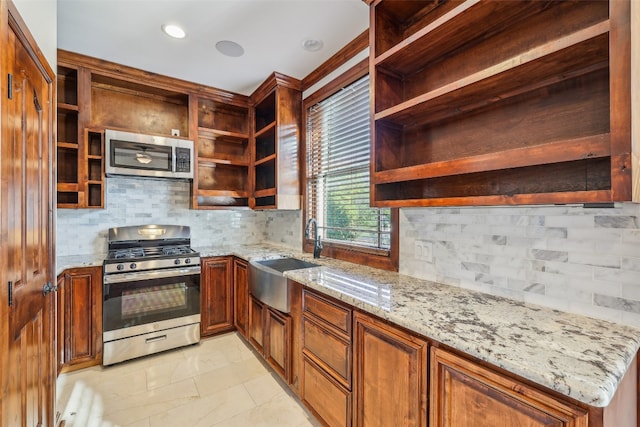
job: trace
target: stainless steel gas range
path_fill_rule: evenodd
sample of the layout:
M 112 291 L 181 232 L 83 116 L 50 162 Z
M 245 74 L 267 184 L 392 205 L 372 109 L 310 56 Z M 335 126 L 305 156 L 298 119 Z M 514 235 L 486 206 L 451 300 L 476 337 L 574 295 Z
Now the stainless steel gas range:
M 190 247 L 190 228 L 185 226 L 167 225 L 145 225 L 111 228 L 108 233 L 108 257 L 104 262 L 103 295 L 103 366 L 146 355 L 199 342 L 200 338 L 200 255 Z

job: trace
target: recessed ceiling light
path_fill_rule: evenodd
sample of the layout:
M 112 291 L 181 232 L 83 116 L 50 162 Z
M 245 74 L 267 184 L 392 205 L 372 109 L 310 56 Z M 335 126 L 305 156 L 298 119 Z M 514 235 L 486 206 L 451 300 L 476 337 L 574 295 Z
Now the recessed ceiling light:
M 163 32 L 169 36 L 173 38 L 180 39 L 184 38 L 186 35 L 185 31 L 180 27 L 174 24 L 166 24 L 162 26 L 162 28 Z
M 235 42 L 227 40 L 223 40 L 216 43 L 216 49 L 221 53 L 227 56 L 234 57 L 241 57 L 244 53 L 244 49 L 242 46 Z
M 321 50 L 323 47 L 323 41 L 318 39 L 305 39 L 302 41 L 302 45 L 303 49 L 311 52 L 315 52 Z

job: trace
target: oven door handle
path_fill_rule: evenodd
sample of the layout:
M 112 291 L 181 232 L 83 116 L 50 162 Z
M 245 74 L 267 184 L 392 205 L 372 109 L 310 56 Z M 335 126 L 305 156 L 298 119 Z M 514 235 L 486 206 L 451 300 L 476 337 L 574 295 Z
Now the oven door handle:
M 194 267 L 176 268 L 160 270 L 140 272 L 126 273 L 111 274 L 103 276 L 103 283 L 106 284 L 118 283 L 161 278 L 170 277 L 176 277 L 188 275 L 200 275 L 200 266 L 192 266 Z

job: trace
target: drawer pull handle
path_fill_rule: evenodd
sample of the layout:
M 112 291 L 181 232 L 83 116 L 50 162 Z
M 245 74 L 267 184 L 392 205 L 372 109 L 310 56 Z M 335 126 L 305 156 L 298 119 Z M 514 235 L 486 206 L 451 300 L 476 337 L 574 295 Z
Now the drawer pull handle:
M 159 336 L 149 338 L 145 339 L 146 343 L 151 343 L 167 339 L 167 334 Z

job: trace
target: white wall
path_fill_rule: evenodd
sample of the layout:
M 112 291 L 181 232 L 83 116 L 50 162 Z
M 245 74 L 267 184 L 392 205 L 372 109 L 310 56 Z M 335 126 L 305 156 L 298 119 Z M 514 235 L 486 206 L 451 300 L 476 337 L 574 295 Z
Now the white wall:
M 57 0 L 12 0 L 37 43 L 54 72 L 57 67 Z

